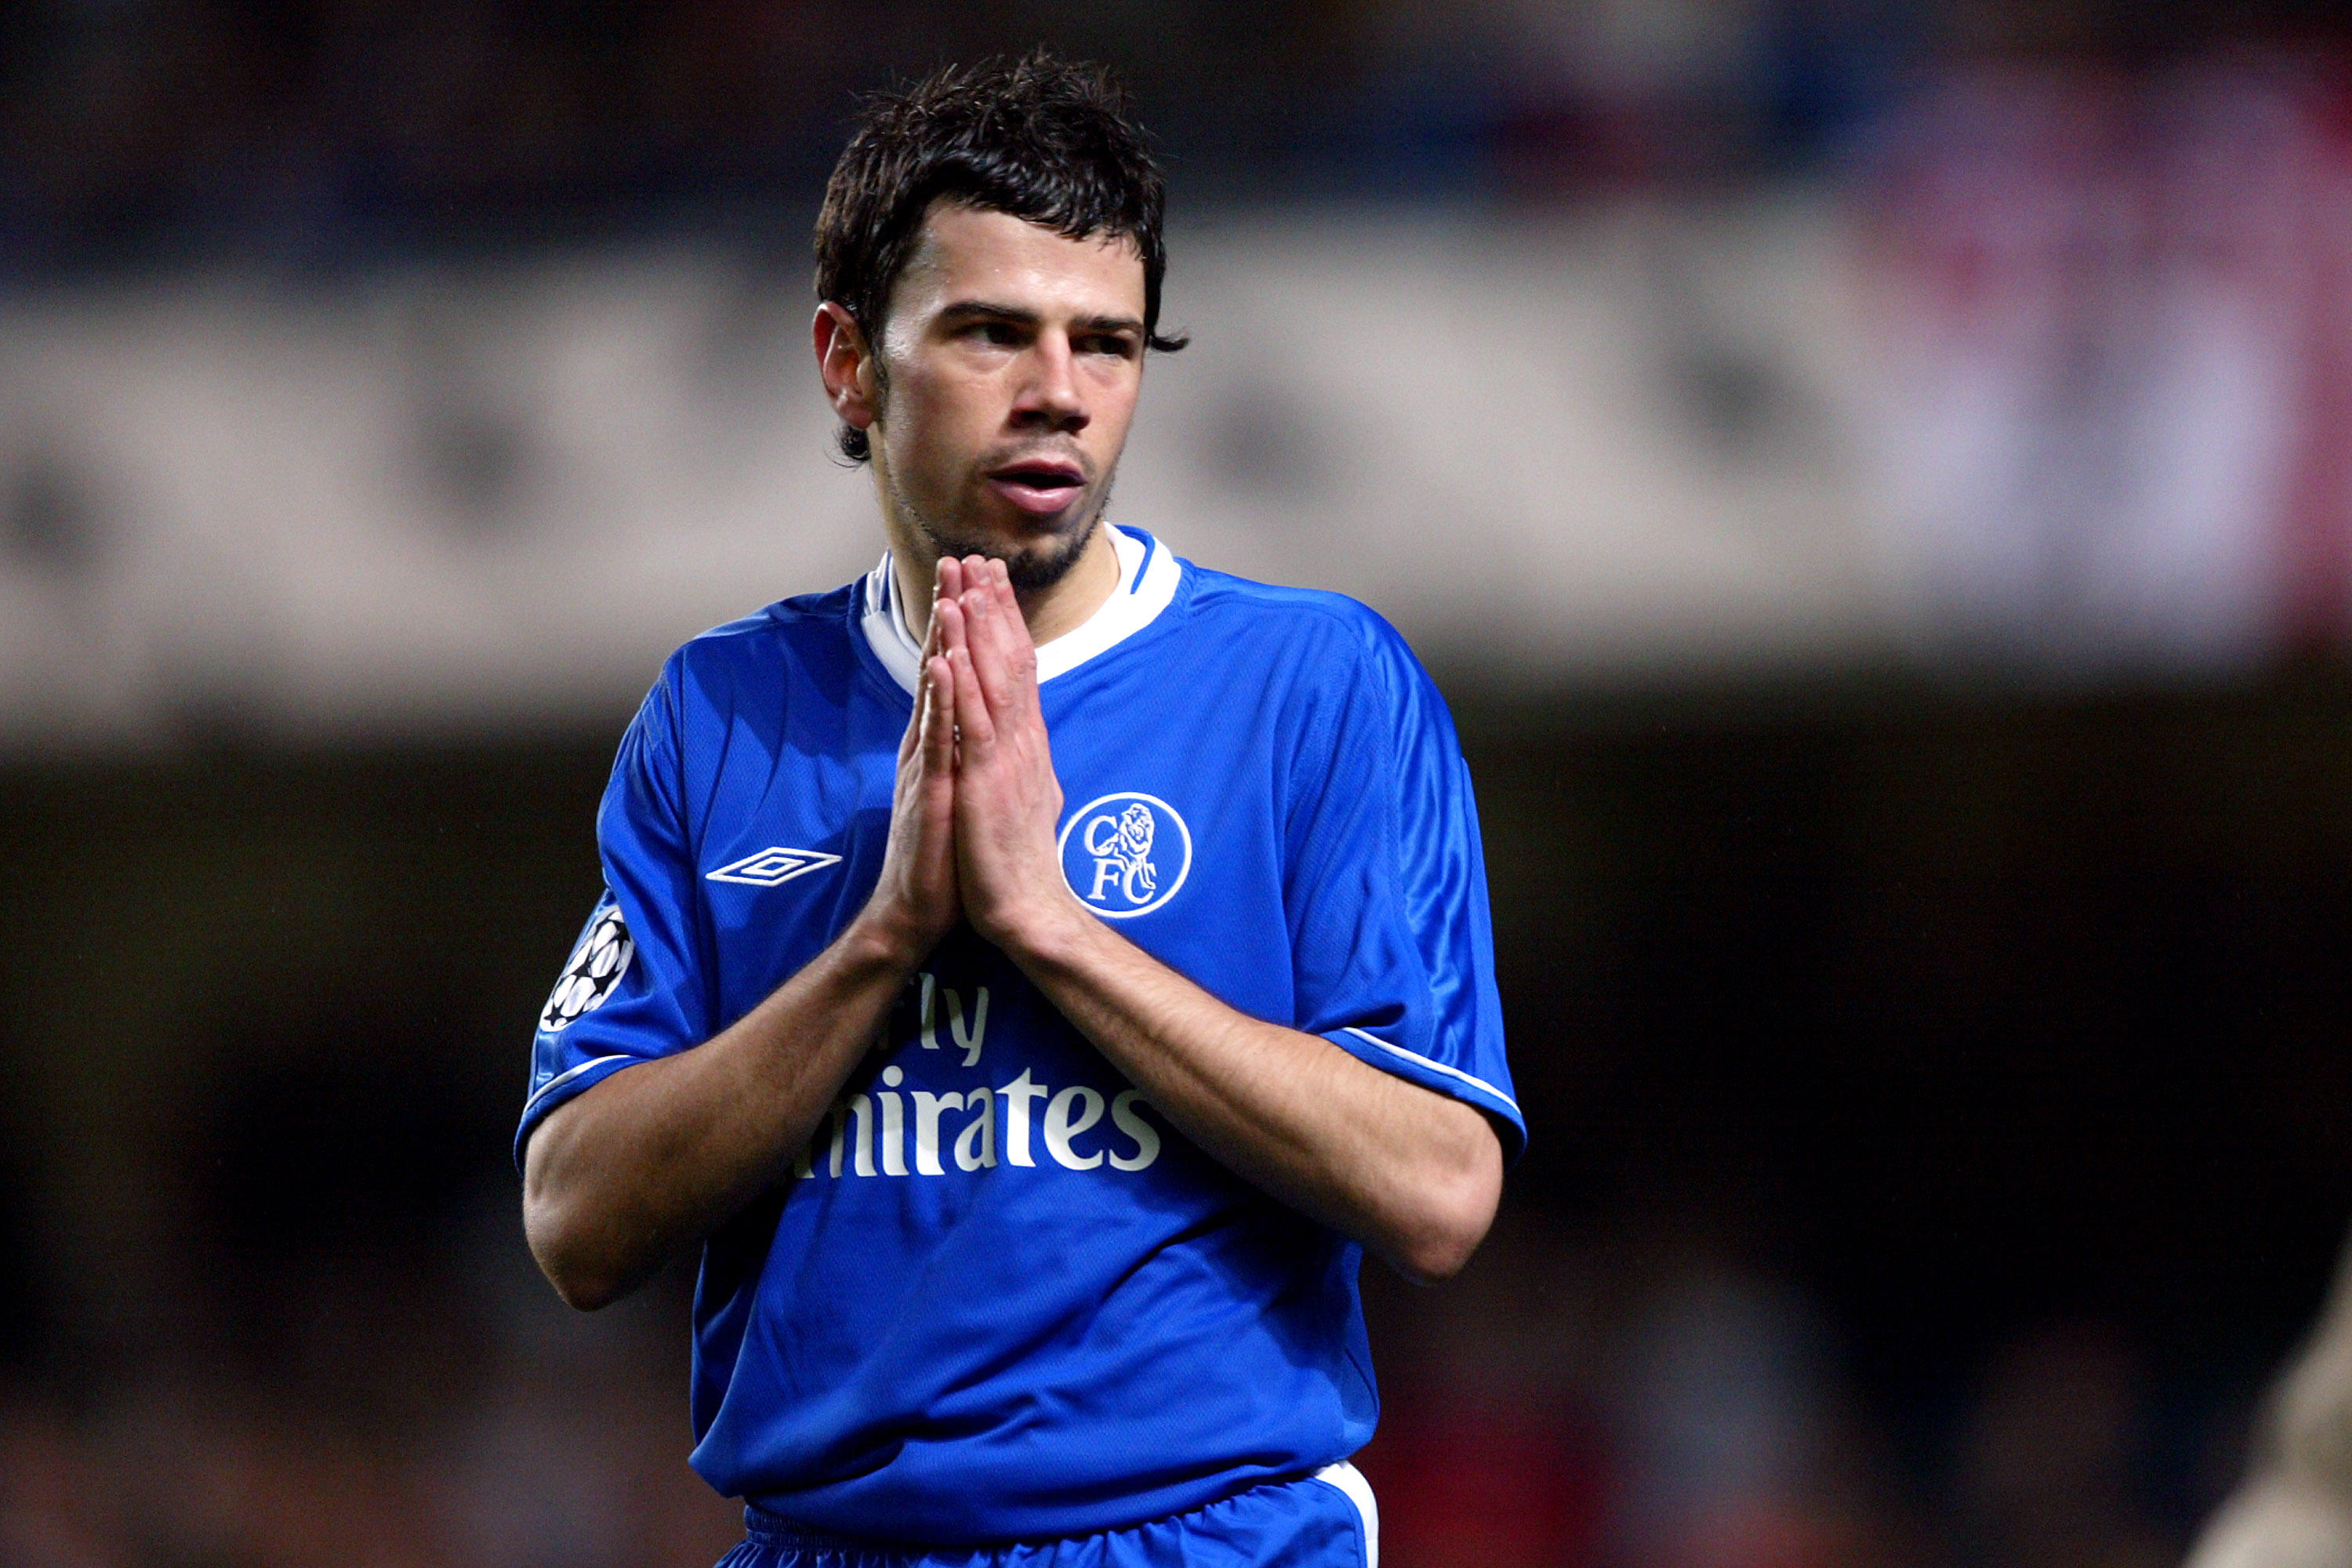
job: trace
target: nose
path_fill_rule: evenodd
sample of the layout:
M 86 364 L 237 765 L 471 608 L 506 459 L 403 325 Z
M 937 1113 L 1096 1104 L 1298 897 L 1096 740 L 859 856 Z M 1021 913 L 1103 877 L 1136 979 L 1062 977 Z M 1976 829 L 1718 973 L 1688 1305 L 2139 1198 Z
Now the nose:
M 1077 378 L 1075 353 L 1067 334 L 1057 331 L 1041 332 L 1026 358 L 1028 373 L 1014 401 L 1011 417 L 1014 428 L 1074 435 L 1087 427 L 1091 418 Z

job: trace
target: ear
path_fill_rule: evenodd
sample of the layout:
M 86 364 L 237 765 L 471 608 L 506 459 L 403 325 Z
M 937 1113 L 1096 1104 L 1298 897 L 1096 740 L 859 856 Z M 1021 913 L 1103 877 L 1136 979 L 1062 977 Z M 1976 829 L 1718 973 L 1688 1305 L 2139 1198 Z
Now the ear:
M 872 352 L 856 321 L 842 305 L 829 300 L 819 305 L 813 321 L 813 344 L 828 399 L 840 420 L 860 431 L 870 429 L 878 419 L 879 410 Z

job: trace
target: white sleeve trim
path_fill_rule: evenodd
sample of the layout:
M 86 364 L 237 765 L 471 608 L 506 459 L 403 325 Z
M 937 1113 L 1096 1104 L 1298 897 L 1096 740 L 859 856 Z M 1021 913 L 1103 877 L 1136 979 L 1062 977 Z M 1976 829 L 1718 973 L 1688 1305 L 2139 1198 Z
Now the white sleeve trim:
M 1522 1114 L 1515 1100 L 1491 1084 L 1461 1069 L 1391 1044 L 1358 1027 L 1345 1026 L 1342 1031 L 1354 1036 L 1390 1054 L 1467 1084 L 1507 1106 L 1515 1116 Z
M 1344 1494 L 1354 1507 L 1362 1524 L 1367 1568 L 1379 1568 L 1379 1514 L 1376 1500 L 1366 1478 L 1349 1461 L 1341 1460 L 1316 1472 L 1312 1479 L 1330 1485 Z
M 621 1053 L 615 1053 L 590 1059 L 578 1065 L 553 1078 L 530 1095 L 524 1109 L 524 1117 L 528 1118 L 535 1107 L 548 1095 L 591 1069 L 608 1063 L 638 1059 Z

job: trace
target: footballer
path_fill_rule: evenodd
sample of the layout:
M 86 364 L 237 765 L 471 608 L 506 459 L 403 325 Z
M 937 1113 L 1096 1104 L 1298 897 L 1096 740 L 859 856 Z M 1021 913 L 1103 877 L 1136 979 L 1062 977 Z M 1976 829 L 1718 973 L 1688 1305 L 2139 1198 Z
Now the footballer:
M 748 1518 L 731 1568 L 816 1563 L 1373 1563 L 1377 1507 L 1348 1458 L 1371 1436 L 1378 1407 L 1356 1279 L 1366 1248 L 1417 1281 L 1454 1274 L 1483 1238 L 1525 1131 L 1506 1063 L 1475 806 L 1449 714 L 1412 653 L 1380 616 L 1339 595 L 1257 584 L 1198 566 L 1105 513 L 1150 353 L 1181 346 L 1160 335 L 1164 184 L 1122 97 L 1099 70 L 1043 54 L 944 71 L 868 104 L 833 175 L 818 224 L 814 358 L 848 458 L 870 467 L 887 553 L 858 582 L 778 604 L 694 639 L 671 657 L 624 739 L 597 822 L 605 890 L 541 1017 L 517 1149 L 532 1250 L 565 1300 L 594 1309 L 697 1245 L 691 1464 Z

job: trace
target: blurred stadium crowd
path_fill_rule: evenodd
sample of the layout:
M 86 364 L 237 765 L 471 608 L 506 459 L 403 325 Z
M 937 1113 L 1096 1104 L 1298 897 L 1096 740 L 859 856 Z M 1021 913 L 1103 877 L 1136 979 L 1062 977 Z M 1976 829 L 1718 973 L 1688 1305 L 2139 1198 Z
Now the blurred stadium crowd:
M 830 166 L 851 95 L 903 72 L 1033 37 L 1118 63 L 1169 144 L 1180 200 L 1255 195 L 1529 194 L 1654 180 L 1720 182 L 1814 156 L 1888 90 L 1935 28 L 1888 0 L 1561 5 L 1499 0 L 1460 5 L 1189 0 L 1160 6 L 865 5 L 847 0 L 664 5 L 646 0 L 437 0 L 426 5 L 26 0 L 2 23 L 10 90 L 0 150 L 0 268 L 22 278 L 136 258 L 234 256 L 301 268 L 372 258 L 390 249 L 731 220 L 797 253 L 799 227 L 776 223 L 776 204 L 809 204 Z
M 596 881 L 587 825 L 610 740 L 663 646 L 871 552 L 852 488 L 815 503 L 817 542 L 772 541 L 765 445 L 822 446 L 822 419 L 765 411 L 793 395 L 806 223 L 852 93 L 938 61 L 1042 38 L 1120 65 L 1168 147 L 1178 215 L 1198 227 L 1202 310 L 1357 386 L 1267 384 L 1208 332 L 1166 372 L 1168 446 L 1138 447 L 1123 502 L 1207 563 L 1339 581 L 1399 616 L 1462 709 L 1487 821 L 1507 1011 L 1536 1140 L 1494 1240 L 1459 1283 L 1425 1294 L 1367 1275 L 1387 1415 L 1367 1456 L 1394 1568 L 2128 1568 L 2172 1562 L 2236 1475 L 2261 1379 L 2315 1305 L 2351 1199 L 2338 960 L 2352 900 L 2352 75 L 2331 8 L 1842 0 L 1180 0 L 1168 5 L 617 0 L 16 0 L 0 25 L 0 925 L 18 934 L 0 1002 L 0 1563 L 703 1564 L 735 1539 L 731 1511 L 685 1471 L 685 1275 L 600 1318 L 568 1315 L 522 1253 L 505 1151 L 530 1013 Z M 1449 277 L 1521 409 L 1427 409 L 1412 366 L 1444 339 L 1361 314 Z M 304 689 L 362 721 L 288 733 L 249 722 L 279 671 L 226 639 L 303 596 L 358 663 Z M 563 386 L 630 415 L 567 429 L 583 466 L 534 505 L 604 529 L 494 553 L 518 428 L 562 428 Z M 671 243 L 698 258 L 641 338 L 758 342 L 754 362 L 638 357 L 563 358 L 646 273 L 580 271 Z M 152 493 L 252 554 L 155 554 L 146 587 L 94 611 L 111 542 L 89 498 Z M 189 722 L 76 729 L 57 695 L 143 637 L 188 677 Z M 397 416 L 428 430 L 438 478 L 331 479 L 304 476 Z M 1745 615 L 1782 628 L 1664 691 L 1611 656 L 1639 625 L 1670 666 Z M 434 396 L 332 408 L 415 315 Z M 682 526 L 628 553 L 633 513 L 707 504 L 741 513 L 724 537 Z M 455 743 L 436 726 L 495 670 L 521 696 Z M 634 574 L 604 625 L 583 624 L 588 559 Z M 377 509 L 413 538 L 310 566 Z M 1488 509 L 1461 521 L 1427 511 L 1421 484 Z M 1210 457 L 1220 490 L 1163 479 Z M 609 484 L 591 457 L 650 452 Z
M 1383 1277 L 1370 1282 L 1386 1389 L 1382 1433 L 1360 1460 L 1381 1500 L 1385 1558 L 1432 1568 L 1625 1564 L 1761 1568 L 1949 1568 L 1981 1562 L 2027 1568 L 2137 1568 L 2178 1562 L 2185 1522 L 2149 1494 L 2150 1388 L 2129 1344 L 2095 1326 L 2056 1327 L 2002 1348 L 1957 1412 L 1945 1489 L 1923 1495 L 1905 1458 L 1839 1370 L 1836 1345 L 1801 1292 L 1695 1247 L 1654 1240 L 1639 1252 L 1581 1251 L 1540 1236 L 1524 1215 L 1509 1219 L 1462 1289 L 1422 1299 Z M 112 1568 L 131 1563 L 377 1564 L 571 1568 L 709 1564 L 740 1535 L 734 1514 L 683 1467 L 684 1281 L 672 1279 L 610 1321 L 567 1321 L 504 1239 L 447 1253 L 425 1271 L 328 1258 L 332 1271 L 264 1300 L 288 1319 L 269 1365 L 151 1365 L 84 1411 L 10 1389 L 0 1410 L 0 1555 L 26 1568 Z M 2214 1496 L 2230 1456 L 2198 1455 L 2193 1496 Z

